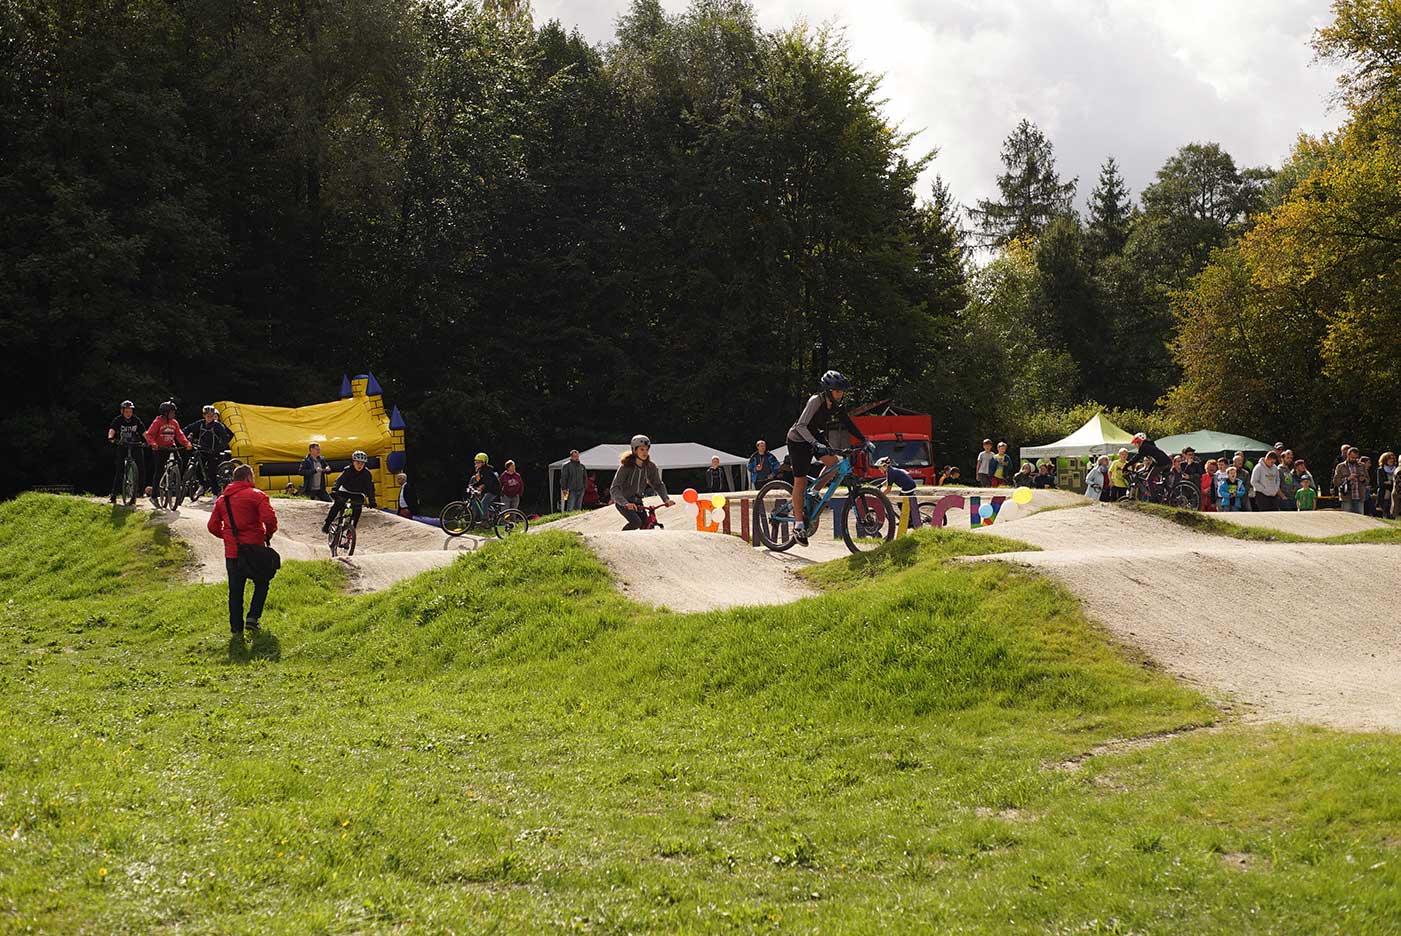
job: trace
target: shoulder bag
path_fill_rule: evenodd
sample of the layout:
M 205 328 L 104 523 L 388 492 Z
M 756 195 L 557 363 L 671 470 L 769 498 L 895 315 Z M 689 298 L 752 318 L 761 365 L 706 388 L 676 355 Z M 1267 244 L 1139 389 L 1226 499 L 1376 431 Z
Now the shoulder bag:
M 264 544 L 247 544 L 237 543 L 238 532 L 233 516 L 230 495 L 226 494 L 223 497 L 226 517 L 235 537 L 236 543 L 238 568 L 246 577 L 256 582 L 269 582 L 280 568 L 280 556 L 276 550 Z

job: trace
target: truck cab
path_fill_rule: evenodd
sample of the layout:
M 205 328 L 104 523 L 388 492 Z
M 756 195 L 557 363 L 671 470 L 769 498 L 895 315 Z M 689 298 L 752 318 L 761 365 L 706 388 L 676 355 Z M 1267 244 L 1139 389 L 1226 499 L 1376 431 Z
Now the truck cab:
M 920 485 L 936 485 L 937 471 L 932 449 L 932 416 L 897 406 L 887 399 L 863 406 L 852 411 L 852 420 L 875 446 L 876 453 L 873 459 L 862 459 L 857 469 L 864 478 L 880 478 L 885 474 L 874 466 L 874 461 L 884 457 L 891 458 L 891 464 L 908 472 Z

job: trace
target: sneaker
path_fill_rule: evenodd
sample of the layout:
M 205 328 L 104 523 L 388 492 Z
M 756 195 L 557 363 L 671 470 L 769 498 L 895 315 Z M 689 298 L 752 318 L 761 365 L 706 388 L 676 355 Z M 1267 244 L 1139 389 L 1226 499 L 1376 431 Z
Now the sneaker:
M 231 627 L 231 636 L 240 637 L 243 635 L 244 631 L 242 627 Z
M 245 630 L 252 634 L 257 634 L 260 630 L 260 622 L 256 619 L 248 619 L 245 624 Z
M 807 532 L 804 526 L 799 525 L 794 527 L 794 536 L 799 545 L 806 547 L 809 545 Z

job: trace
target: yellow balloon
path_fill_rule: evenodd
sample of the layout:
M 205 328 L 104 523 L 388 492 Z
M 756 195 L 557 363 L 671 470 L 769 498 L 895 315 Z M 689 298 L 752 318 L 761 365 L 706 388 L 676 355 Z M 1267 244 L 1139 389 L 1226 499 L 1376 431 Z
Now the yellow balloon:
M 1023 487 L 1019 487 L 1014 491 L 1012 500 L 1017 504 L 1022 505 L 1029 503 L 1033 497 L 1033 492 L 1031 488 Z
M 724 507 L 727 499 L 722 494 L 714 494 L 709 498 L 714 509 L 720 509 Z

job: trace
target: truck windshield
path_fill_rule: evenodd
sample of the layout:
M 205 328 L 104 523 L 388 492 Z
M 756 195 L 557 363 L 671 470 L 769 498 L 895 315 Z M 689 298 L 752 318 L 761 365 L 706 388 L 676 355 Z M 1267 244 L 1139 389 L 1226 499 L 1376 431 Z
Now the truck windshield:
M 930 466 L 930 448 L 928 440 L 875 440 L 876 458 L 889 457 L 894 466 L 907 468 L 921 468 Z

